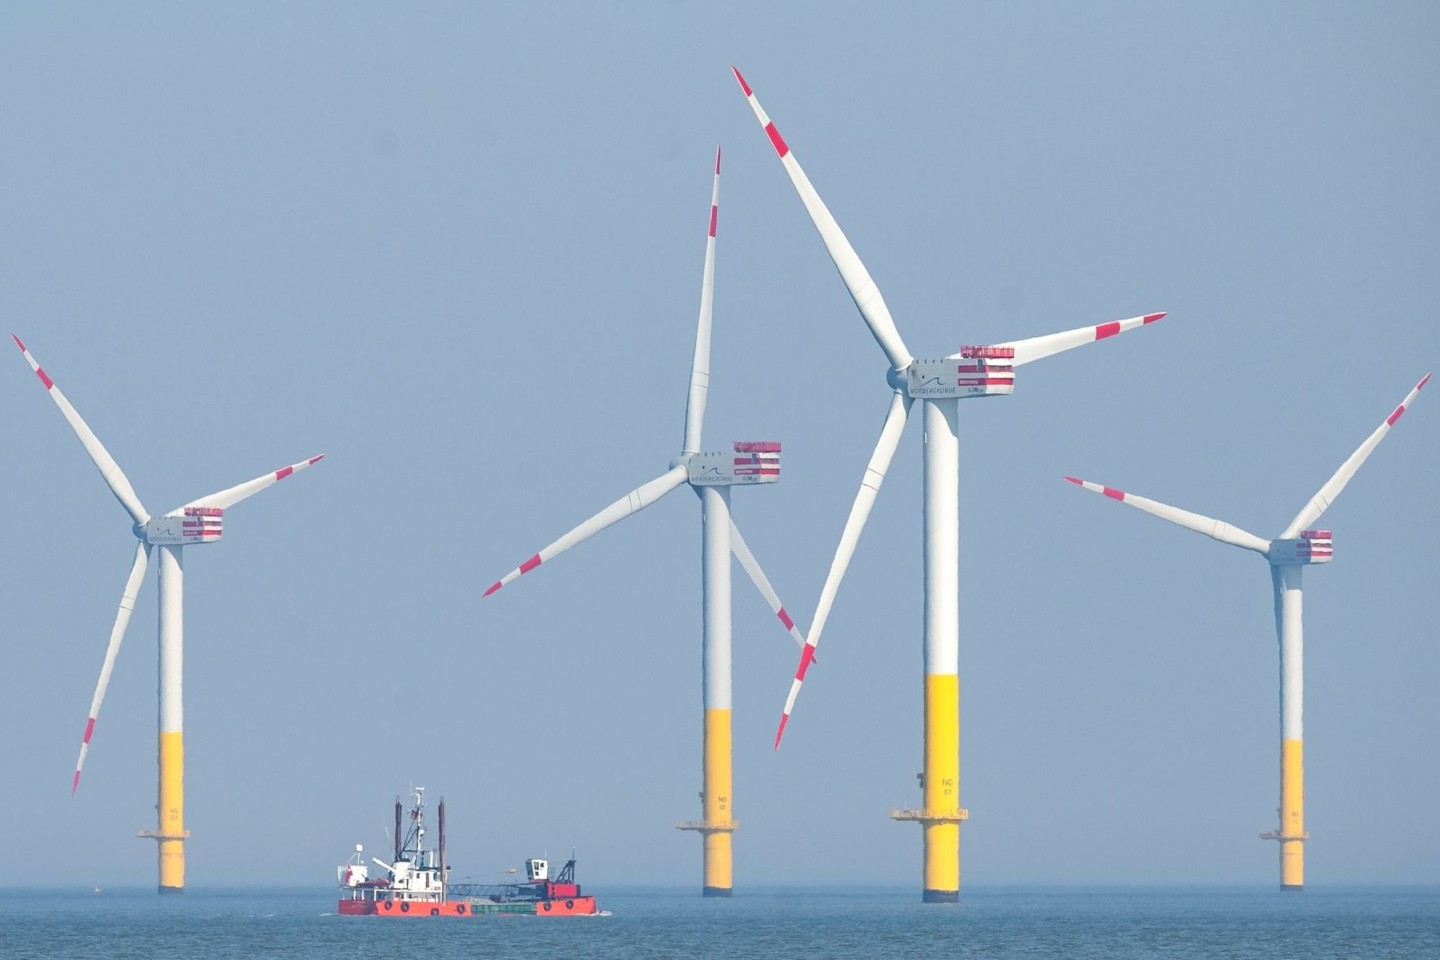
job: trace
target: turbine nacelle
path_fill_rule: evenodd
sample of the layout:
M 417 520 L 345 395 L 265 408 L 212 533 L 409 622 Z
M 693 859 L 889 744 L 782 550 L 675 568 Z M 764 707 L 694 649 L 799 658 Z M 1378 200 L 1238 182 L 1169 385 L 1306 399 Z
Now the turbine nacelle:
M 1301 531 L 1298 537 L 1289 539 L 1279 539 L 1272 541 L 1266 556 L 1271 564 L 1283 566 L 1329 563 L 1333 558 L 1332 531 L 1327 529 Z
M 1008 346 L 961 346 L 957 356 L 938 359 L 916 359 L 906 368 L 903 392 L 912 399 L 937 398 L 968 398 L 1009 395 L 1013 393 L 1015 349 Z
M 185 507 L 182 511 L 151 519 L 142 526 L 137 525 L 137 537 L 150 545 L 188 545 L 218 542 L 223 534 L 223 509 L 216 507 Z
M 781 443 L 772 441 L 749 441 L 733 443 L 733 453 L 701 453 L 692 455 L 683 461 L 686 467 L 688 483 L 695 486 L 730 486 L 777 482 L 780 478 L 780 459 Z

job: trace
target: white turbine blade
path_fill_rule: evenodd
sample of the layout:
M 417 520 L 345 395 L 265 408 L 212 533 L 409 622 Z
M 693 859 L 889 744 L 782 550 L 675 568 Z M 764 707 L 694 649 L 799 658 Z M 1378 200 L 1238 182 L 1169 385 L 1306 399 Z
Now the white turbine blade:
M 732 516 L 731 523 L 731 549 L 738 561 L 769 605 L 772 611 L 800 647 L 805 647 L 805 639 L 794 623 L 767 577 L 750 550 Z
M 1107 338 L 1132 329 L 1155 322 L 1166 316 L 1165 312 L 1160 312 L 1098 325 L 1082 327 L 1062 332 L 993 345 L 997 347 L 1009 347 L 1014 349 L 1013 367 Z M 956 352 L 945 359 L 954 359 L 961 355 Z
M 1292 521 L 1281 535 L 1280 539 L 1292 538 L 1315 522 L 1338 496 L 1368 457 L 1414 400 L 1430 378 L 1429 373 L 1410 391 L 1401 403 L 1339 468 Z
M 134 562 L 124 588 L 109 640 L 101 672 L 92 700 L 72 783 L 72 797 L 76 793 L 93 732 L 120 647 L 127 628 L 138 592 L 147 568 L 150 546 L 142 541 L 137 544 Z
M 1122 502 L 1148 513 L 1225 543 L 1264 554 L 1269 550 L 1270 542 L 1225 522 L 1161 503 L 1113 488 L 1067 476 L 1064 479 L 1085 489 Z
M 711 206 L 702 281 L 701 299 L 686 411 L 686 418 L 682 454 L 694 454 L 699 452 L 710 377 L 709 373 L 715 258 L 718 218 L 718 196 L 721 153 L 717 147 Z
M 550 560 L 608 527 L 651 504 L 687 481 L 688 475 L 686 466 L 681 464 L 625 495 L 544 548 L 490 586 L 482 596 L 488 597 L 523 574 L 527 573 L 544 562 Z
M 819 641 L 835 598 L 901 437 L 911 403 L 910 399 L 897 392 L 893 396 L 879 439 L 870 459 L 844 528 L 818 602 L 808 638 L 802 649 L 800 662 L 792 682 L 777 730 L 774 746 L 777 750 Z
M 759 103 L 750 87 L 738 70 L 732 66 L 732 70 L 754 113 L 767 134 L 867 326 L 895 370 L 904 370 L 914 359 L 906 347 L 878 288 L 843 232 L 809 180 L 775 126 Z
M 114 459 L 64 395 L 33 357 L 19 338 L 12 333 L 12 338 L 76 434 L 112 492 L 136 524 L 145 524 L 150 518 L 126 476 Z
M 273 485 L 297 472 L 304 470 L 323 459 L 325 455 L 321 454 L 265 474 L 252 480 L 194 500 L 173 511 L 172 514 L 178 514 L 187 508 L 206 507 L 226 509 Z

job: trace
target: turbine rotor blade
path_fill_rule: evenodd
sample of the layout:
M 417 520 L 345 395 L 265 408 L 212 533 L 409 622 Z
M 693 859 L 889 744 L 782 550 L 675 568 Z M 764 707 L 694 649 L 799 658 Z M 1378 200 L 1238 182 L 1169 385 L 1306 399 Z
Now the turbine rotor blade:
M 77 436 L 113 494 L 138 526 L 143 525 L 150 517 L 123 471 L 98 438 L 17 336 L 12 333 L 12 338 Z
M 867 326 L 895 370 L 903 370 L 914 360 L 905 345 L 881 294 L 861 260 L 817 192 L 740 72 L 732 66 L 732 70 L 758 121 L 767 134 Z
M 682 454 L 694 454 L 699 452 L 705 411 L 708 394 L 715 258 L 718 220 L 718 196 L 721 153 L 717 146 L 709 225 L 702 279 L 701 299 L 688 396 Z
M 171 515 L 178 514 L 187 508 L 204 507 L 226 509 L 244 500 L 286 478 L 309 467 L 323 459 L 325 455 L 321 454 L 265 474 L 252 480 L 194 500 L 173 511 Z
M 1401 403 L 1351 455 L 1296 516 L 1281 535 L 1281 539 L 1293 538 L 1316 521 L 1334 501 L 1380 442 L 1413 402 L 1430 377 L 1428 372 L 1417 385 L 1410 391 Z
M 859 489 L 853 503 L 820 595 L 813 621 L 778 726 L 774 746 L 777 750 L 807 672 L 811 664 L 835 598 L 901 437 L 912 401 L 896 391 L 892 398 L 879 439 L 868 464 Z
M 1101 494 L 1221 542 L 1257 552 L 1263 555 L 1267 553 L 1270 542 L 1244 530 L 1222 521 L 1178 508 L 1113 488 L 1068 476 L 1064 479 L 1089 491 Z
M 1107 338 L 1132 329 L 1158 321 L 1168 314 L 1159 312 L 1098 325 L 1077 328 L 1062 332 L 993 345 L 997 347 L 1009 347 L 1015 350 L 1012 366 L 1017 366 Z M 955 353 L 945 359 L 954 359 L 960 357 L 961 353 Z
M 732 517 L 731 522 L 731 549 L 740 564 L 769 605 L 772 611 L 800 647 L 805 647 L 805 639 L 796 626 L 758 562 L 754 557 Z
M 684 464 L 679 464 L 665 473 L 630 492 L 580 524 L 544 548 L 490 586 L 482 596 L 488 597 L 520 576 L 593 536 L 606 528 L 653 503 L 688 480 L 688 470 Z
M 92 700 L 72 783 L 72 797 L 76 793 L 94 729 L 119 650 L 131 616 L 138 591 L 147 568 L 150 546 L 142 541 L 137 544 L 134 562 L 124 588 L 109 640 L 101 672 Z
M 786 727 L 802 684 L 810 666 L 814 661 L 815 646 L 808 643 L 802 647 L 801 659 L 798 666 L 782 712 L 782 716 L 778 724 L 774 742 L 773 749 L 778 751 Z

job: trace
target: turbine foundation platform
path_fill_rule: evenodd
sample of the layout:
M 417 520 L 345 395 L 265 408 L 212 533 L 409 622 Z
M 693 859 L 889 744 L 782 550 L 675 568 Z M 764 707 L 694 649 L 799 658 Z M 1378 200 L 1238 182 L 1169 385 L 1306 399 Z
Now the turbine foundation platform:
M 694 831 L 706 834 L 715 833 L 726 833 L 733 832 L 740 826 L 738 821 L 702 821 L 684 821 L 676 823 L 676 829 L 684 831 Z
M 957 823 L 967 820 L 969 815 L 968 809 L 961 808 L 933 810 L 925 809 L 904 808 L 891 811 L 889 816 L 893 820 L 918 822 L 923 824 L 938 823 Z

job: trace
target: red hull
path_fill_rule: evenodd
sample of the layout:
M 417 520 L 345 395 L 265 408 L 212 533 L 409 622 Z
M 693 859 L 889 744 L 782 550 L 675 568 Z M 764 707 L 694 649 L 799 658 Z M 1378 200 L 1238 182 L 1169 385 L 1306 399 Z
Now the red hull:
M 562 899 L 541 901 L 536 904 L 536 916 L 555 916 L 592 915 L 598 912 L 594 896 L 578 896 Z
M 598 913 L 595 896 L 579 896 L 561 899 L 532 902 L 492 903 L 472 903 L 462 900 L 444 902 L 411 900 L 371 900 L 343 899 L 338 902 L 338 912 L 343 915 L 397 917 L 461 917 L 499 913 L 544 916 L 565 916 L 592 915 Z

